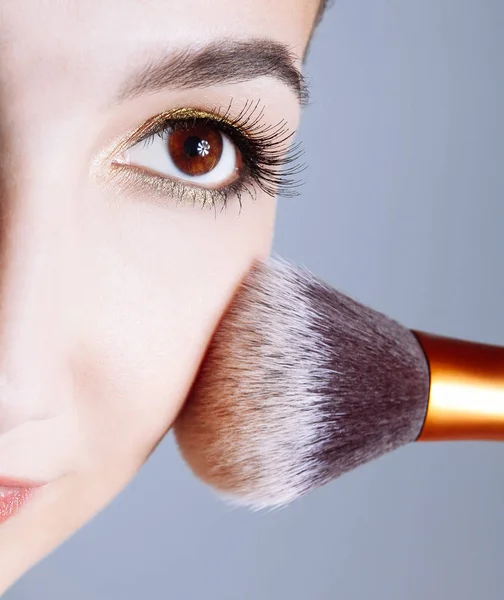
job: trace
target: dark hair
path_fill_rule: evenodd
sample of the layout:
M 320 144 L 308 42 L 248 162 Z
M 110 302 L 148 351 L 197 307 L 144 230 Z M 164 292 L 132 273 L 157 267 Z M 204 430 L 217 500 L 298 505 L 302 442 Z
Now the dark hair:
M 320 0 L 320 2 L 316 15 L 314 23 L 314 27 L 315 29 L 322 19 L 325 11 L 328 6 L 334 2 L 334 0 Z
M 314 33 L 315 30 L 322 20 L 326 10 L 334 4 L 336 0 L 320 0 L 319 4 L 310 36 L 306 46 L 302 61 L 304 63 L 306 60 Z

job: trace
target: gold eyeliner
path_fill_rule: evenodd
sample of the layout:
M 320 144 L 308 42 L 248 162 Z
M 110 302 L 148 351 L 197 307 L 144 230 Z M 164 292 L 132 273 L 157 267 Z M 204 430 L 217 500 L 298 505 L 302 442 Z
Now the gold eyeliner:
M 154 134 L 163 125 L 170 120 L 179 121 L 183 121 L 191 119 L 206 119 L 217 124 L 225 124 L 232 128 L 236 128 L 235 122 L 224 115 L 219 114 L 218 109 L 214 112 L 210 112 L 200 109 L 196 109 L 184 107 L 182 108 L 170 109 L 159 114 L 145 122 L 139 127 L 129 134 L 127 138 L 120 143 L 115 152 L 122 152 L 132 145 L 138 143 L 150 135 Z M 246 130 L 240 128 L 240 133 L 251 139 Z

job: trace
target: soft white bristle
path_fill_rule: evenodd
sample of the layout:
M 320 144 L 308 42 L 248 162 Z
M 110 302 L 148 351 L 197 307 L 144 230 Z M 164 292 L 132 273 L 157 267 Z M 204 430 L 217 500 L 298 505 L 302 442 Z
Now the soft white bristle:
M 306 271 L 277 258 L 267 263 L 257 263 L 244 280 L 215 333 L 185 406 L 175 425 L 175 435 L 184 458 L 198 476 L 221 491 L 230 501 L 258 508 L 282 506 L 355 466 L 416 438 L 423 422 L 427 403 L 429 379 L 427 363 L 415 336 L 406 328 L 334 290 Z

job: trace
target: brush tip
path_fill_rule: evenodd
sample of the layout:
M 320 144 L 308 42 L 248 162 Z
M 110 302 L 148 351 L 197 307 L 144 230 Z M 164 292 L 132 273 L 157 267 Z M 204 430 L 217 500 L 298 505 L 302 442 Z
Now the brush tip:
M 185 405 L 174 426 L 175 436 L 183 457 L 197 476 L 218 490 L 232 503 L 261 508 L 282 506 L 351 469 L 415 439 L 420 432 L 427 406 L 429 379 L 427 361 L 414 334 L 394 321 L 331 288 L 308 272 L 278 258 L 256 263 L 244 279 L 215 332 Z

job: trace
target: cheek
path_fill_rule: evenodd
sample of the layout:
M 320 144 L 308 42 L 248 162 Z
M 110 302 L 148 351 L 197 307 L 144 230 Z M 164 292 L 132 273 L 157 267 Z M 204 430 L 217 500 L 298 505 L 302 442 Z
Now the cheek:
M 236 205 L 223 214 L 191 207 L 163 207 L 130 200 L 120 203 L 99 202 L 83 216 L 74 289 L 79 290 L 79 297 L 75 299 L 76 342 L 72 356 L 80 423 L 86 440 L 87 458 L 93 463 L 129 457 L 139 465 L 170 426 L 179 411 L 191 384 L 209 339 L 236 287 L 254 258 L 269 254 L 273 230 L 275 203 L 271 198 L 258 196 L 256 202 L 245 202 L 240 217 Z

